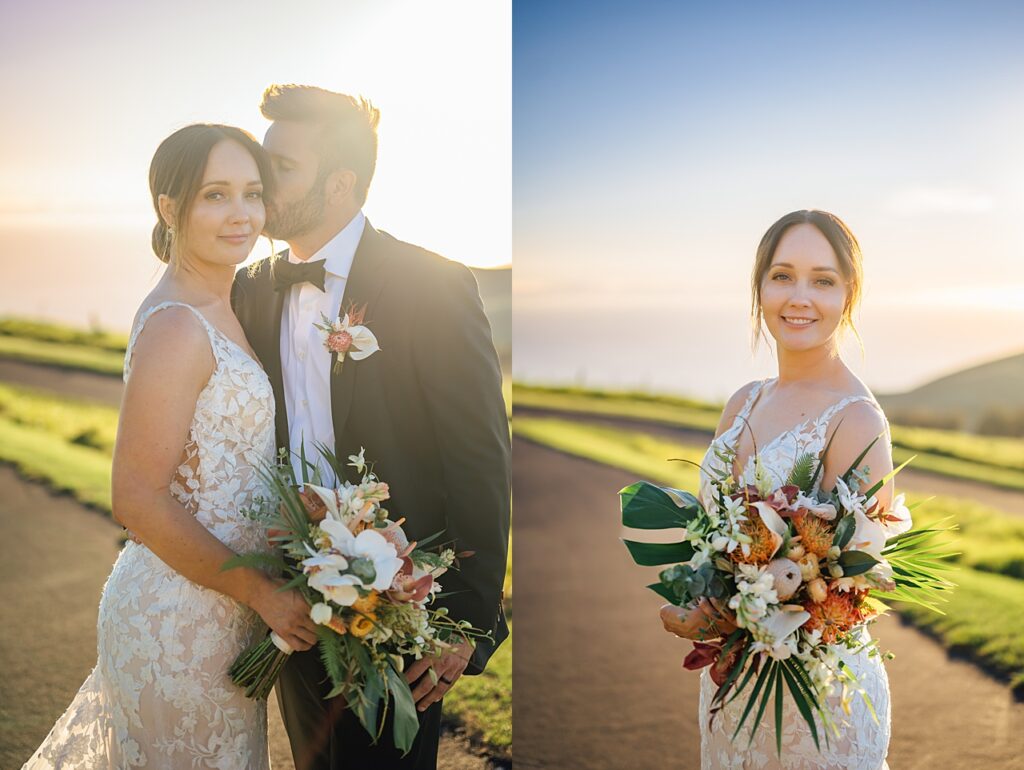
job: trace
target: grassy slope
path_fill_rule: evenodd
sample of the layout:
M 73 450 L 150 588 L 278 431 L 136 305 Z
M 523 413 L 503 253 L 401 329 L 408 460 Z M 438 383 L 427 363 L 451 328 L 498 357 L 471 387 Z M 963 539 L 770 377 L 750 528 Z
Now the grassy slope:
M 0 384 L 0 461 L 14 464 L 24 476 L 41 481 L 51 488 L 71 493 L 78 501 L 110 514 L 110 458 L 116 433 L 117 409 L 79 401 L 56 398 L 28 389 Z M 471 736 L 484 742 L 498 755 L 511 756 L 511 637 L 496 653 L 484 674 L 477 677 L 467 677 L 446 700 L 446 713 L 461 721 Z M 510 560 L 506 573 L 506 596 L 511 596 Z
M 113 376 L 120 376 L 123 370 L 124 353 L 83 345 L 41 341 L 18 337 L 0 336 L 0 357 L 9 358 L 29 362 L 95 372 L 101 374 Z
M 893 426 L 894 460 L 901 462 L 912 455 L 918 455 L 913 465 L 918 469 L 976 481 L 1014 490 L 1024 490 L 1024 440 L 985 437 L 951 431 Z M 714 431 L 718 421 L 720 407 L 710 404 L 700 407 L 693 401 L 647 396 L 641 398 L 631 393 L 612 393 L 604 395 L 591 391 L 527 387 L 515 384 L 513 388 L 513 402 L 517 405 L 571 412 L 628 417 L 709 432 Z
M 901 606 L 901 612 L 939 637 L 949 647 L 966 653 L 994 672 L 1011 680 L 1016 691 L 1024 692 L 1024 579 L 1024 521 L 994 509 L 965 500 L 943 497 L 933 499 L 914 511 L 918 527 L 952 514 L 960 529 L 955 540 L 960 568 L 952 577 L 958 584 L 945 617 Z M 560 450 L 630 471 L 641 478 L 682 489 L 697 490 L 698 471 L 688 464 L 667 462 L 667 458 L 678 457 L 700 462 L 706 448 L 673 443 L 636 432 L 550 419 L 516 418 L 513 423 L 514 433 Z M 909 503 L 922 498 L 908 495 Z

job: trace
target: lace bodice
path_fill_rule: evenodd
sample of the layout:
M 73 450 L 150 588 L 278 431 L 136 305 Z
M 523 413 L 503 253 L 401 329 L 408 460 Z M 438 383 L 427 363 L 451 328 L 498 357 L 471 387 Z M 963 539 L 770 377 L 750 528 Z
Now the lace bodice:
M 132 349 L 146 322 L 154 313 L 172 306 L 186 307 L 193 312 L 207 332 L 216 363 L 214 371 L 198 398 L 182 460 L 169 490 L 206 528 L 236 552 L 246 552 L 263 548 L 265 544 L 262 531 L 241 515 L 242 509 L 251 504 L 253 495 L 263 488 L 258 469 L 274 460 L 274 401 L 271 385 L 260 364 L 206 320 L 198 310 L 183 303 L 163 302 L 141 313 L 129 340 L 124 370 L 125 382 L 130 377 Z
M 784 699 L 782 760 L 776 752 L 774 714 L 766 713 L 748 749 L 749 719 L 734 743 L 731 738 L 745 707 L 744 696 L 732 702 L 716 715 L 714 725 L 709 725 L 709 708 L 717 688 L 705 668 L 701 674 L 700 717 L 702 770 L 764 770 L 779 768 L 790 770 L 887 770 L 885 761 L 891 730 L 888 680 L 880 658 L 836 648 L 840 656 L 859 678 L 878 715 L 877 724 L 859 695 L 854 696 L 849 717 L 843 712 L 838 694 L 829 699 L 829 706 L 843 733 L 840 739 L 831 736 L 831 745 L 827 747 L 822 737 L 821 752 L 816 749 L 808 727 L 791 699 Z M 819 415 L 791 428 L 757 447 L 761 464 L 776 486 L 784 484 L 797 458 L 804 453 L 818 454 L 824 448 L 833 419 L 852 403 L 866 401 L 881 409 L 869 396 L 849 396 L 828 407 Z M 731 426 L 712 441 L 702 463 L 702 468 L 732 472 L 714 452 L 725 447 L 735 448 L 740 434 L 767 381 L 755 383 Z M 751 455 L 740 470 L 740 481 L 754 484 L 754 459 Z M 710 476 L 702 469 L 700 495 L 705 503 L 710 497 Z M 863 641 L 871 638 L 864 630 Z
M 219 768 L 223 770 L 264 770 L 269 766 L 266 741 L 266 702 L 249 700 L 227 677 L 228 668 L 237 655 L 267 630 L 255 612 L 222 594 L 193 583 L 164 563 L 147 546 L 129 541 L 121 552 L 105 585 L 98 612 L 98 664 L 26 768 Z M 214 535 L 237 554 L 267 549 L 265 532 L 243 513 L 264 489 L 258 470 L 274 460 L 274 402 L 270 384 L 259 363 L 207 321 L 195 307 L 166 301 L 143 312 L 136 322 L 126 352 L 125 381 L 131 377 L 132 351 L 141 329 L 152 315 L 170 306 L 187 307 L 207 331 L 216 366 L 198 397 L 181 462 L 170 485 L 170 493 Z

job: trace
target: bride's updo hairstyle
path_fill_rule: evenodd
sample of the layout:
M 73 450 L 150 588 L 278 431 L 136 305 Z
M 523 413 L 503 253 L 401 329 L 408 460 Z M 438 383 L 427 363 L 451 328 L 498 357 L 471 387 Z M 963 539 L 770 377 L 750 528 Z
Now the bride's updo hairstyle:
M 765 337 L 761 301 L 761 287 L 782 236 L 790 227 L 801 224 L 811 224 L 823 234 L 834 251 L 847 289 L 845 303 L 840 322 L 840 330 L 849 328 L 860 341 L 852 316 L 860 301 L 863 281 L 862 266 L 862 254 L 858 241 L 846 224 L 834 214 L 819 210 L 798 210 L 785 215 L 775 222 L 763 236 L 757 249 L 751 282 L 752 296 L 751 314 L 752 320 L 752 345 L 756 349 L 760 337 Z
M 237 127 L 218 124 L 193 124 L 175 131 L 160 144 L 152 160 L 149 172 L 149 183 L 153 205 L 157 215 L 157 223 L 152 232 L 152 248 L 161 262 L 168 263 L 175 252 L 187 238 L 189 214 L 202 182 L 210 151 L 219 143 L 226 140 L 234 141 L 249 153 L 256 163 L 264 189 L 264 197 L 271 197 L 273 178 L 268 155 L 251 134 Z M 173 230 L 164 221 L 159 208 L 159 197 L 162 193 L 175 202 L 176 220 Z

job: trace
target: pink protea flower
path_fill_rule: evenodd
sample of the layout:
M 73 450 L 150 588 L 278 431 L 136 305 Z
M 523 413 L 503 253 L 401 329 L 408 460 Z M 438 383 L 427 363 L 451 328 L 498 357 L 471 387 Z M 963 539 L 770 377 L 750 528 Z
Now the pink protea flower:
M 329 351 L 335 353 L 346 353 L 351 346 L 353 339 L 351 334 L 346 330 L 330 332 L 327 336 L 326 345 Z

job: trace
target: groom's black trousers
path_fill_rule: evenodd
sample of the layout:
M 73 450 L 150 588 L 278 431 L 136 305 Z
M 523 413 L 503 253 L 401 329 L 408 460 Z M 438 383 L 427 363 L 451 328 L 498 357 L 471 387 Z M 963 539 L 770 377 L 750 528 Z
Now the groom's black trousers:
M 435 703 L 424 712 L 418 712 L 420 727 L 410 752 L 404 756 L 392 745 L 392 707 L 389 711 L 383 732 L 377 745 L 371 745 L 371 737 L 354 714 L 346 708 L 343 696 L 326 701 L 322 698 L 331 688 L 330 681 L 322 681 L 326 675 L 319 657 L 318 647 L 314 646 L 311 650 L 293 653 L 282 671 L 276 686 L 279 704 L 288 735 L 296 770 L 432 770 L 436 768 L 442 707 L 440 702 Z

